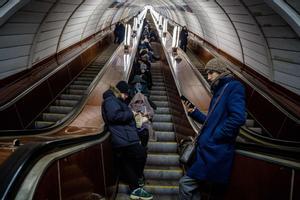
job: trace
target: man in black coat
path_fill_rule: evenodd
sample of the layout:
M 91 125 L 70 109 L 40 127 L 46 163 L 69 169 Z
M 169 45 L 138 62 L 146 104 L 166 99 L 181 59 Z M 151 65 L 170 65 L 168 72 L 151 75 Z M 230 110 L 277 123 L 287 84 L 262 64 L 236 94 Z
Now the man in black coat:
M 114 159 L 116 167 L 119 167 L 120 177 L 123 180 L 128 184 L 131 191 L 130 198 L 135 199 L 152 199 L 152 195 L 143 189 L 143 172 L 146 161 L 146 149 L 140 144 L 140 140 L 138 134 L 134 117 L 134 114 L 125 102 L 128 97 L 129 87 L 125 81 L 121 81 L 117 83 L 116 87 L 111 86 L 103 95 L 102 114 L 103 119 L 111 134 L 111 141 L 113 149 Z
M 180 34 L 180 48 L 186 52 L 187 45 L 188 41 L 188 33 L 187 28 L 188 27 L 184 26 L 181 31 Z

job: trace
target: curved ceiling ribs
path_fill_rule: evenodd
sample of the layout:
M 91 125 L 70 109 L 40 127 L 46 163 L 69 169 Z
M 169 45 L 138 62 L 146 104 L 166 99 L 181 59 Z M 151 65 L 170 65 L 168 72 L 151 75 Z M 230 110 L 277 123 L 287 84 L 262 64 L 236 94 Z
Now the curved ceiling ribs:
M 300 41 L 298 36 L 283 18 L 278 14 L 263 0 L 196 0 L 113 0 L 54 0 L 50 2 L 45 0 L 32 0 L 9 19 L 4 25 L 0 26 L 0 79 L 6 77 L 23 70 L 42 60 L 47 58 L 72 45 L 79 42 L 115 22 L 135 14 L 147 5 L 153 6 L 158 12 L 182 25 L 186 25 L 188 29 L 211 44 L 232 56 L 262 75 L 300 95 Z

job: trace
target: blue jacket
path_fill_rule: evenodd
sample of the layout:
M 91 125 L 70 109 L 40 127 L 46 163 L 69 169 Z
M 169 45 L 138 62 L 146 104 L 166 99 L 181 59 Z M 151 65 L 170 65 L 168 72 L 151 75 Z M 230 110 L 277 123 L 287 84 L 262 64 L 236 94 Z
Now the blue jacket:
M 108 90 L 103 94 L 102 115 L 104 120 L 109 130 L 112 135 L 112 140 L 111 140 L 113 148 L 129 146 L 134 144 L 139 143 L 139 139 L 135 122 L 133 114 L 129 107 L 124 102 L 117 98 L 112 90 Z
M 239 81 L 227 76 L 220 79 L 218 84 L 213 90 L 213 94 L 214 94 L 210 103 L 209 112 L 213 106 L 225 85 L 229 83 L 218 103 L 215 107 L 202 130 L 200 138 L 198 137 L 196 152 L 196 160 L 186 174 L 193 179 L 204 180 L 220 183 L 227 183 L 231 172 L 232 164 L 235 153 L 235 141 L 240 127 L 244 124 L 246 119 L 245 108 L 245 90 L 243 86 Z M 206 115 L 197 109 L 189 114 L 192 118 L 201 123 L 205 122 Z

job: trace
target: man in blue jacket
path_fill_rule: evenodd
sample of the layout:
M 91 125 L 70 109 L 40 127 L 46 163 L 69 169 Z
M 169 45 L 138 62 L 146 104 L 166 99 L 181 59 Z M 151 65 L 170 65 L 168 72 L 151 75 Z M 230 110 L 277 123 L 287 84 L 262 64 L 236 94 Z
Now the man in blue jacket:
M 215 199 L 221 199 L 228 183 L 235 153 L 235 141 L 239 131 L 240 126 L 244 124 L 246 119 L 245 110 L 245 90 L 243 85 L 238 81 L 234 79 L 230 72 L 226 70 L 226 64 L 219 59 L 215 58 L 208 62 L 205 68 L 208 74 L 208 78 L 211 83 L 211 90 L 213 94 L 207 115 L 206 115 L 196 108 L 189 108 L 189 103 L 185 103 L 189 116 L 200 123 L 205 124 L 197 141 L 196 156 L 195 160 L 188 170 L 186 175 L 181 178 L 179 187 L 181 200 L 200 199 L 201 197 L 199 190 L 201 186 L 209 184 L 215 191 Z
M 130 198 L 133 199 L 143 199 L 148 200 L 152 199 L 152 195 L 143 189 L 143 172 L 146 160 L 146 149 L 140 144 L 140 140 L 138 135 L 135 121 L 133 113 L 125 102 L 128 97 L 129 86 L 125 81 L 121 81 L 117 83 L 116 87 L 111 86 L 103 95 L 102 116 L 107 127 L 111 134 L 111 141 L 113 149 L 115 164 L 120 172 L 120 178 L 128 184 L 131 191 Z

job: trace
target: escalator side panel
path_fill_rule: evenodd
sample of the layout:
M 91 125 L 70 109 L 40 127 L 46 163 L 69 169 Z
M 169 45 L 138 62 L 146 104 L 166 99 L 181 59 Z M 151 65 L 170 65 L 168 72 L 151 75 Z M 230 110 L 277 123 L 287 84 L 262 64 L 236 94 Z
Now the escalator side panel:
M 100 143 L 55 161 L 47 168 L 42 176 L 36 189 L 34 192 L 34 199 L 41 199 L 45 198 L 52 199 L 59 199 L 58 196 L 61 195 L 62 199 L 89 199 L 96 196 L 106 197 L 108 198 L 112 196 L 116 188 L 116 180 L 112 170 L 113 170 L 112 161 L 112 151 L 108 137 L 106 140 Z
M 246 200 L 250 200 L 254 199 L 258 200 L 273 199 L 289 199 L 291 187 L 292 170 L 288 168 L 261 160 L 245 156 L 238 154 L 236 154 L 230 182 L 228 190 L 226 194 L 226 200 L 239 200 L 241 199 Z

